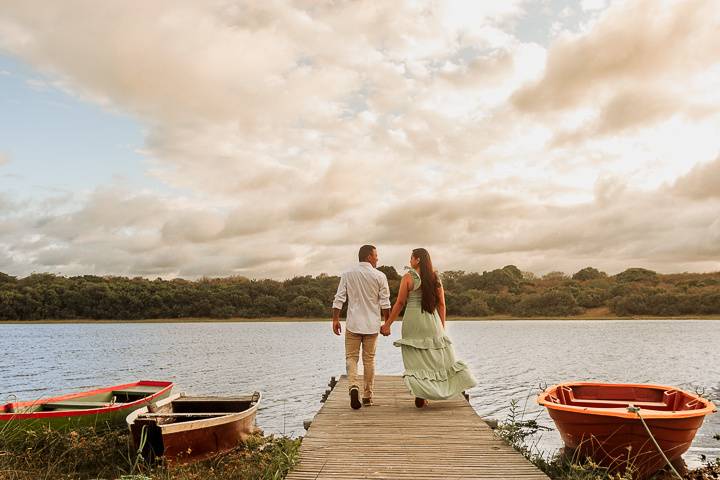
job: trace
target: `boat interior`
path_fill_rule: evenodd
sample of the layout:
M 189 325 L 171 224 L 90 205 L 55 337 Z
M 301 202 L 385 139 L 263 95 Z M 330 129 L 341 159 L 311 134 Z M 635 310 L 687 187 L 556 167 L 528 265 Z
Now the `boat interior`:
M 590 385 L 561 385 L 553 392 L 548 397 L 552 402 L 563 405 L 594 408 L 622 408 L 631 405 L 645 409 L 660 411 L 680 411 L 700 409 L 705 406 L 701 400 L 684 392 L 678 390 L 647 387 L 621 386 L 604 385 L 600 386 Z
M 140 385 L 136 386 L 103 392 L 95 394 L 64 399 L 57 399 L 49 401 L 27 402 L 23 404 L 5 404 L 1 410 L 5 413 L 29 413 L 38 412 L 57 411 L 80 410 L 98 408 L 102 408 L 115 405 L 134 402 L 158 392 L 162 387 Z
M 151 420 L 160 425 L 193 421 L 209 418 L 224 416 L 229 414 L 244 412 L 253 406 L 258 398 L 254 396 L 220 397 L 181 396 L 162 406 L 149 409 L 148 413 L 138 415 L 138 420 Z

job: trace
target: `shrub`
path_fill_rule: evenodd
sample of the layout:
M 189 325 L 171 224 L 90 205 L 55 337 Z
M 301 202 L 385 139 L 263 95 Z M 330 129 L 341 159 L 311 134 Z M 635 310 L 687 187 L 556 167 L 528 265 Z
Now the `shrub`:
M 581 312 L 576 300 L 569 292 L 565 291 L 554 290 L 545 293 L 528 295 L 515 305 L 514 309 L 514 314 L 521 316 L 567 316 L 577 314 Z
M 620 273 L 615 276 L 616 280 L 620 282 L 650 282 L 654 283 L 657 282 L 657 273 L 653 271 L 642 268 L 630 268 Z
M 575 273 L 572 277 L 573 280 L 584 281 L 593 280 L 603 278 L 607 276 L 607 274 L 596 269 L 592 267 L 586 267 Z

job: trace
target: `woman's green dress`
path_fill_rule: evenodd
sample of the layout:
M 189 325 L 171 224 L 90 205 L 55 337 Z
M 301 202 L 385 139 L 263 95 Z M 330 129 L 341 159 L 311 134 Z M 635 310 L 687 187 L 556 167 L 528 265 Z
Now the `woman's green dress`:
M 430 313 L 422 311 L 421 304 L 420 276 L 414 269 L 410 269 L 410 274 L 413 280 L 413 288 L 408 297 L 402 324 L 402 338 L 393 344 L 401 348 L 405 370 L 403 377 L 408 388 L 415 397 L 432 400 L 447 399 L 475 386 L 477 382 L 465 363 L 455 359 L 452 343 L 443 328 L 437 311 Z

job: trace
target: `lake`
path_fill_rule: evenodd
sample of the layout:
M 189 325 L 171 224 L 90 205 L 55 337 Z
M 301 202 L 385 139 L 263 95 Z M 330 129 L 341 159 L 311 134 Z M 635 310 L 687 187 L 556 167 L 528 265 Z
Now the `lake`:
M 0 324 L 0 402 L 28 399 L 143 379 L 174 380 L 176 392 L 215 394 L 239 394 L 260 390 L 264 396 L 257 422 L 266 432 L 297 436 L 304 434 L 303 419 L 311 419 L 320 407 L 320 399 L 331 376 L 344 374 L 343 338 L 332 335 L 329 321 L 296 323 L 261 322 L 236 323 Z M 541 386 L 572 380 L 668 384 L 692 391 L 699 390 L 720 406 L 720 320 L 549 321 L 517 321 L 454 321 L 447 324 L 458 358 L 469 364 L 480 384 L 470 392 L 472 405 L 480 415 L 504 420 L 512 399 L 519 401 L 527 419 L 539 415 L 539 423 L 554 427 L 552 420 L 533 400 Z M 698 465 L 699 455 L 720 456 L 720 442 L 711 437 L 720 432 L 720 414 L 708 417 L 685 458 L 690 465 Z M 401 374 L 403 370 L 399 349 L 392 346 L 392 340 L 398 338 L 401 325 L 396 323 L 392 337 L 378 341 L 377 366 L 378 374 Z M 546 432 L 537 440 L 540 449 L 552 451 L 562 446 L 558 433 Z

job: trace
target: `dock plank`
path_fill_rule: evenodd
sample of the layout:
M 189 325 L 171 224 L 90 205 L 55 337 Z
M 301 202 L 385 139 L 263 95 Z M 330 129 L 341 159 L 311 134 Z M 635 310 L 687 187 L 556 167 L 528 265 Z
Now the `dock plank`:
M 300 448 L 300 461 L 286 478 L 290 480 L 355 479 L 432 479 L 545 480 L 549 478 L 517 452 L 500 440 L 462 397 L 445 401 L 432 401 L 427 408 L 417 409 L 400 376 L 376 376 L 374 406 L 353 410 L 349 406 L 347 378 L 343 376 L 313 420 Z

